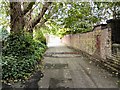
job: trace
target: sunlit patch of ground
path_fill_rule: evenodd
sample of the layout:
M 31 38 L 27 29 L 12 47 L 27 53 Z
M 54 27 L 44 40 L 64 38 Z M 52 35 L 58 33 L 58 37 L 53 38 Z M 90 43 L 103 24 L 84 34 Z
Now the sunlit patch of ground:
M 48 39 L 47 46 L 50 47 L 54 47 L 63 46 L 65 44 L 62 44 L 61 39 L 59 37 L 52 35 L 50 35 Z

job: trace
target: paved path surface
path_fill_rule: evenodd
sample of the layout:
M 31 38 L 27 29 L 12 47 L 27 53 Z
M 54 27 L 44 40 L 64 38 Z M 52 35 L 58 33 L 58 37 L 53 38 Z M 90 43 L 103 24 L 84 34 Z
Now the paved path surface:
M 79 54 L 75 51 L 61 44 L 62 45 L 53 46 L 55 47 L 50 46 L 45 55 L 44 62 L 45 65 L 44 70 L 44 75 L 45 75 L 43 79 L 38 82 L 40 88 L 74 88 L 116 88 L 118 87 L 117 84 L 118 79 L 114 77 L 112 77 L 109 73 L 98 66 L 96 66 L 93 62 L 89 61 L 86 57 L 82 56 L 82 54 Z

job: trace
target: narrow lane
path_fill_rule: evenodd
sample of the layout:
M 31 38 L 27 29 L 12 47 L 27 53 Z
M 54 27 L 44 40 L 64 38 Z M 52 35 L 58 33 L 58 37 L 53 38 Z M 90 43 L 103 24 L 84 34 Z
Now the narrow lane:
M 117 83 L 118 79 L 114 77 L 112 77 L 112 75 L 105 70 L 96 65 L 81 54 L 79 54 L 75 51 L 74 50 L 67 47 L 61 44 L 62 45 L 52 47 L 50 46 L 48 50 L 46 52 L 44 58 L 44 65 L 45 63 L 44 72 L 44 77 L 43 79 L 39 81 L 39 87 L 42 88 L 116 88 L 118 87 Z

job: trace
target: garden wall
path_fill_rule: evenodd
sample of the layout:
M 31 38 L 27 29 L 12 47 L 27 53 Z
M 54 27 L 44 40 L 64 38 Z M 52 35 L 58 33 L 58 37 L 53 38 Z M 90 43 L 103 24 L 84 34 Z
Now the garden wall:
M 90 54 L 91 55 L 97 56 L 101 58 L 106 59 L 107 56 L 109 56 L 110 58 L 111 54 L 111 31 L 108 29 L 106 24 L 100 24 L 102 25 L 98 25 L 94 27 L 94 29 L 90 32 L 79 34 L 71 34 L 67 35 L 62 38 L 62 42 L 68 46 L 78 49 Z

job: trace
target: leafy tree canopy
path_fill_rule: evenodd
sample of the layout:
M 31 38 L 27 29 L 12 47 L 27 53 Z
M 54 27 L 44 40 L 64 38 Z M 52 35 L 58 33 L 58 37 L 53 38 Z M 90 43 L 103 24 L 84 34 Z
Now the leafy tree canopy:
M 57 34 L 57 30 L 59 32 L 64 28 L 68 28 L 66 34 L 74 33 L 78 33 L 90 31 L 95 23 L 99 23 L 102 21 L 104 21 L 111 18 L 119 18 L 120 14 L 120 3 L 118 2 L 52 2 L 52 4 L 50 4 L 43 2 L 24 2 L 20 3 L 21 7 L 22 7 L 21 9 L 24 13 L 23 20 L 24 18 L 25 23 L 23 23 L 24 29 L 29 30 L 34 28 L 35 27 L 45 29 L 43 30 L 52 34 Z M 11 24 L 10 19 L 10 3 L 8 2 L 1 2 L 1 6 L 0 4 L 1 9 L 0 13 L 2 13 L 0 17 L 1 23 L 0 21 L 0 25 L 8 26 Z M 66 30 L 65 29 L 64 34 Z M 48 8 L 45 8 L 46 7 Z

